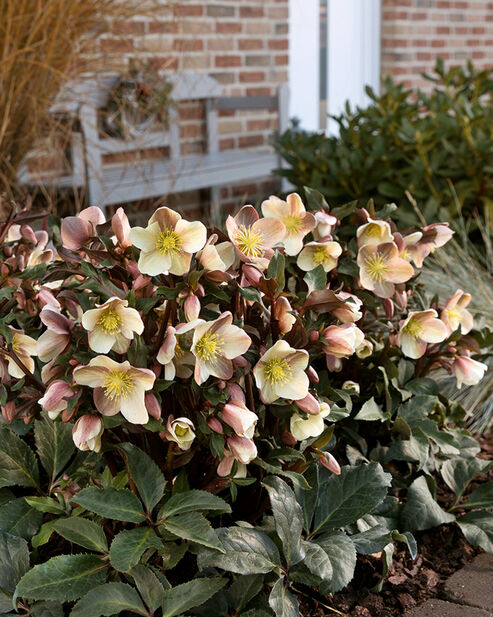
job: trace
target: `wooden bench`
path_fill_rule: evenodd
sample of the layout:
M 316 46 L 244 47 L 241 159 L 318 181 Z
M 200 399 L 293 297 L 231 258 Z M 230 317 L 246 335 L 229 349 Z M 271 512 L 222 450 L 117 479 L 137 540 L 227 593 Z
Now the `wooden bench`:
M 276 96 L 235 97 L 221 97 L 221 85 L 210 76 L 186 72 L 166 78 L 174 84 L 171 96 L 177 105 L 169 109 L 169 129 L 159 128 L 135 137 L 123 139 L 104 136 L 100 130 L 99 111 L 105 107 L 110 93 L 118 81 L 118 75 L 104 76 L 71 86 L 62 93 L 51 111 L 55 113 L 65 112 L 78 117 L 82 134 L 74 134 L 72 149 L 73 175 L 56 181 L 59 186 L 87 186 L 90 205 L 96 205 L 104 210 L 107 206 L 202 188 L 210 188 L 213 218 L 217 214 L 221 186 L 268 177 L 274 168 L 281 167 L 281 161 L 270 146 L 260 150 L 239 149 L 219 151 L 217 126 L 219 110 L 277 110 L 280 132 L 288 127 L 288 84 L 279 85 Z M 179 102 L 201 100 L 205 105 L 205 153 L 184 155 L 181 151 L 178 118 Z M 169 153 L 168 158 L 152 159 L 142 157 L 143 151 L 165 147 Z M 109 155 L 131 155 L 133 160 L 117 163 L 105 162 Z

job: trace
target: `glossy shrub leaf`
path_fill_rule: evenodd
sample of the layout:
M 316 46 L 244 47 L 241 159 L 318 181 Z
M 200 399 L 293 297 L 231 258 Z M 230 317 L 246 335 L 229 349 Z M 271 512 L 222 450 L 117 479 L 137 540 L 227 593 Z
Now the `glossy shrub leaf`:
M 162 584 L 152 569 L 147 566 L 142 564 L 138 564 L 131 569 L 130 573 L 136 585 L 139 592 L 148 608 L 154 612 L 162 605 L 165 590 Z
M 107 617 L 119 614 L 123 611 L 128 611 L 132 614 L 148 616 L 148 614 L 136 590 L 126 584 L 119 582 L 112 582 L 98 586 L 87 593 L 79 600 L 70 613 L 70 617 L 99 617 L 103 616 Z
M 210 578 L 196 579 L 177 586 L 165 591 L 162 607 L 162 617 L 174 617 L 182 614 L 194 607 L 199 606 L 204 603 L 217 593 L 226 584 L 227 580 L 222 578 Z
M 29 540 L 32 536 L 36 534 L 41 524 L 43 516 L 42 512 L 36 510 L 30 507 L 25 498 L 21 497 L 8 502 L 0 507 L 0 531 L 24 538 Z
M 36 450 L 42 464 L 50 479 L 53 480 L 64 468 L 72 456 L 75 452 L 75 446 L 72 437 L 72 424 L 59 421 L 52 421 L 48 419 L 35 420 L 35 427 L 34 431 Z
M 468 497 L 466 502 L 460 506 L 468 509 L 475 508 L 485 508 L 489 509 L 493 507 L 493 481 L 491 481 L 480 485 L 475 489 L 471 493 Z
M 468 542 L 473 545 L 479 546 L 489 553 L 493 553 L 493 513 L 482 510 L 478 511 L 468 512 L 456 520 Z
M 0 532 L 0 612 L 9 612 L 13 609 L 12 598 L 15 588 L 19 580 L 29 568 L 29 551 L 27 543 L 23 538 Z
M 383 422 L 388 418 L 388 414 L 385 413 L 382 409 L 375 401 L 373 397 L 366 401 L 363 405 L 360 410 L 357 414 L 354 419 L 356 420 L 371 421 L 379 421 Z
M 493 462 L 477 458 L 453 458 L 445 461 L 441 468 L 441 473 L 442 477 L 451 490 L 455 493 L 456 497 L 460 498 L 464 492 L 467 486 L 476 475 L 487 472 L 493 466 Z
M 98 584 L 104 581 L 106 574 L 106 564 L 96 555 L 63 555 L 54 557 L 46 562 L 36 566 L 27 572 L 18 583 L 16 590 L 17 596 L 38 600 L 57 600 L 61 602 L 75 600 L 79 598 Z
M 343 532 L 337 531 L 322 536 L 316 540 L 316 543 L 325 551 L 329 558 L 332 566 L 332 577 L 330 582 L 323 582 L 320 588 L 322 594 L 334 593 L 342 589 L 352 580 L 356 564 L 356 551 L 350 538 Z
M 0 428 L 0 487 L 19 485 L 17 486 L 36 487 L 39 482 L 39 470 L 37 461 L 33 452 L 26 443 L 9 428 L 4 426 Z
M 249 528 L 232 527 L 218 529 L 217 534 L 224 548 L 224 554 L 206 548 L 200 552 L 198 558 L 198 564 L 201 569 L 209 566 L 216 567 L 239 574 L 257 574 L 270 572 L 277 567 L 281 566 L 279 551 L 273 541 L 264 533 L 258 530 Z
M 319 502 L 315 513 L 313 533 L 319 533 L 342 527 L 352 523 L 373 510 L 387 496 L 387 490 L 391 483 L 391 475 L 384 472 L 379 462 L 355 466 L 344 466 L 339 476 L 331 474 L 320 481 Z
M 62 604 L 58 602 L 46 600 L 48 601 L 44 601 L 36 602 L 30 605 L 30 617 L 64 617 L 64 612 Z
M 116 535 L 111 545 L 109 555 L 112 566 L 117 570 L 123 572 L 128 572 L 131 568 L 137 564 L 144 551 L 149 548 L 154 548 L 158 549 L 162 547 L 162 542 L 151 527 L 140 527 L 132 529 L 125 530 Z
M 206 491 L 196 490 L 192 490 L 186 492 L 174 494 L 170 498 L 164 505 L 159 515 L 162 518 L 183 513 L 200 511 L 201 510 L 218 513 L 227 513 L 231 512 L 230 506 L 222 499 Z
M 223 551 L 222 545 L 215 531 L 210 525 L 206 518 L 201 514 L 197 512 L 187 512 L 167 519 L 162 523 L 167 531 L 180 538 L 201 544 L 201 545 L 221 551 Z
M 330 581 L 333 573 L 332 565 L 328 555 L 321 546 L 313 542 L 303 541 L 303 545 L 305 550 L 305 557 L 303 563 L 310 571 L 314 575 L 323 580 Z
M 159 468 L 153 460 L 145 453 L 135 446 L 129 443 L 126 443 L 119 447 L 125 452 L 129 474 L 138 489 L 141 498 L 148 512 L 151 512 L 154 507 L 163 498 L 165 487 L 165 479 Z
M 284 582 L 284 577 L 278 579 L 272 588 L 269 598 L 269 605 L 277 617 L 299 617 L 299 605 L 297 600 L 287 589 Z
M 262 589 L 264 582 L 264 577 L 261 575 L 243 575 L 235 578 L 234 580 L 226 592 L 226 595 L 228 599 L 228 604 L 239 613 L 246 607 L 251 600 L 259 594 Z
M 145 521 L 145 515 L 141 503 L 137 497 L 129 489 L 122 489 L 118 490 L 111 487 L 100 488 L 92 487 L 88 487 L 76 494 L 72 499 L 73 501 L 86 509 L 106 518 L 127 522 L 133 522 L 138 523 Z
M 53 530 L 67 540 L 78 545 L 91 550 L 106 552 L 108 548 L 106 537 L 102 527 L 93 521 L 79 517 L 70 517 L 72 518 L 59 519 L 54 522 L 53 526 Z
M 294 493 L 288 485 L 281 478 L 274 476 L 269 476 L 264 480 L 263 484 L 268 492 L 275 523 L 276 531 L 281 540 L 284 554 L 288 565 L 294 565 L 302 560 L 305 555 L 305 550 L 302 544 L 303 518 L 302 508 L 298 503 Z
M 455 521 L 454 515 L 443 511 L 433 497 L 424 476 L 419 476 L 410 486 L 408 490 L 406 503 L 403 509 L 401 518 L 403 528 L 410 531 L 427 529 L 437 526 L 441 524 Z

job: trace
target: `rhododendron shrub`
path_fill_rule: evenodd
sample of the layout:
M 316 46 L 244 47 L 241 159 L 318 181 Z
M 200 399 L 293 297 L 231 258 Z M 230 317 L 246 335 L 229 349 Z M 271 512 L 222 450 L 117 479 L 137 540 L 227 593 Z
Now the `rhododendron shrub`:
M 405 542 L 414 556 L 417 545 L 410 532 L 456 519 L 435 503 L 432 484 L 437 473 L 462 504 L 455 471 L 460 468 L 468 481 L 483 470 L 474 441 L 460 423 L 464 412 L 441 396 L 432 376 L 438 368 L 456 376 L 458 386 L 479 383 L 486 369 L 468 306 L 473 290 L 460 290 L 443 303 L 420 284 L 419 270 L 427 256 L 453 235 L 445 222 L 418 229 L 398 230 L 391 219 L 393 207 L 357 209 L 355 203 L 332 210 L 313 190 L 306 205 L 297 194 L 266 199 L 259 209 L 247 204 L 226 219 L 224 228 L 207 229 L 201 221 L 187 221 L 168 207 L 158 208 L 145 227 L 131 227 L 121 207 L 107 222 L 98 207 L 50 224 L 51 236 L 22 222 L 25 212 L 12 217 L 3 228 L 0 300 L 0 360 L 2 425 L 0 431 L 0 541 L 25 560 L 4 593 L 19 610 L 49 602 L 60 612 L 62 603 L 77 601 L 71 615 L 118 613 L 180 615 L 204 604 L 201 614 L 287 614 L 297 615 L 297 601 L 287 588 L 300 581 L 327 595 L 350 581 L 358 553 L 382 553 L 388 570 L 392 541 Z M 493 546 L 486 524 L 487 512 L 460 505 L 467 512 L 457 519 L 467 538 L 488 549 Z M 29 569 L 27 539 L 37 551 Z M 248 591 L 241 592 L 244 576 L 249 576 Z

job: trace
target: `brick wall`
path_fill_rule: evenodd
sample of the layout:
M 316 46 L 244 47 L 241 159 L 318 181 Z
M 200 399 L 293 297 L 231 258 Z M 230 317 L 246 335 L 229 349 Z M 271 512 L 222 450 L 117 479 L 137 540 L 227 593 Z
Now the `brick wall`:
M 479 67 L 493 67 L 493 2 L 489 0 L 382 0 L 382 75 L 391 75 L 408 86 L 430 89 L 430 82 L 422 79 L 420 74 L 431 70 L 437 58 L 441 57 L 449 64 L 462 64 L 470 58 Z

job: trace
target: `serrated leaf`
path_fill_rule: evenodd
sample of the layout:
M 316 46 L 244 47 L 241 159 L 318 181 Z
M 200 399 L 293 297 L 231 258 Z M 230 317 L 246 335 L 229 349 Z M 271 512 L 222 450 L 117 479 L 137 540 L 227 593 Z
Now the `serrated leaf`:
M 163 611 L 162 617 L 174 617 L 182 614 L 192 608 L 200 605 L 204 603 L 222 588 L 228 580 L 217 577 L 211 578 L 196 579 L 177 586 L 171 589 L 165 591 L 162 607 Z
M 0 530 L 7 533 L 27 539 L 31 539 L 37 532 L 40 526 L 43 517 L 42 513 L 31 508 L 23 497 L 8 502 L 0 508 Z
M 73 501 L 86 509 L 106 518 L 127 522 L 133 522 L 138 523 L 145 521 L 145 515 L 141 504 L 137 497 L 128 489 L 123 489 L 117 490 L 111 487 L 100 488 L 92 487 L 88 487 L 76 494 L 72 499 Z
M 301 541 L 301 537 L 303 528 L 303 515 L 301 507 L 296 500 L 294 492 L 290 488 L 284 481 L 275 476 L 269 476 L 264 480 L 263 484 L 268 492 L 275 523 L 276 531 L 281 540 L 284 554 L 288 565 L 294 565 L 302 560 L 306 554 Z
M 465 514 L 456 520 L 468 542 L 473 545 L 479 546 L 489 553 L 493 553 L 493 513 L 485 511 L 473 511 Z
M 53 529 L 60 535 L 67 540 L 78 545 L 91 550 L 106 552 L 108 548 L 106 537 L 102 527 L 93 521 L 79 517 L 70 517 L 72 518 L 59 519 L 54 522 Z
M 63 514 L 65 510 L 64 506 L 57 500 L 53 498 L 47 497 L 24 497 L 29 506 L 41 512 L 45 512 L 53 514 Z
M 44 419 L 35 421 L 35 426 L 34 433 L 37 453 L 46 472 L 51 480 L 55 479 L 57 475 L 61 472 L 75 452 L 75 446 L 72 437 L 72 424 Z
M 384 472 L 379 462 L 354 466 L 343 466 L 340 476 L 332 475 L 326 475 L 324 480 L 320 480 L 319 497 L 319 503 L 315 513 L 313 535 L 325 531 L 342 527 L 352 523 L 373 510 L 386 497 L 388 488 L 391 484 L 391 475 Z
M 187 512 L 166 519 L 162 523 L 166 530 L 178 537 L 187 540 L 198 543 L 204 546 L 218 550 L 223 552 L 222 545 L 218 538 L 216 533 L 212 528 L 206 518 L 201 514 L 197 512 Z
M 330 581 L 332 578 L 333 571 L 329 556 L 327 554 L 322 548 L 321 546 L 313 542 L 304 541 L 303 545 L 305 549 L 305 557 L 303 563 L 309 569 L 311 573 L 323 580 Z
M 272 588 L 269 598 L 269 605 L 277 617 L 300 617 L 298 600 L 286 589 L 284 582 L 284 577 L 278 579 Z
M 164 505 L 159 514 L 159 518 L 163 518 L 183 513 L 204 510 L 217 513 L 230 513 L 232 508 L 222 499 L 206 491 L 196 490 L 189 491 L 172 495 Z
M 0 427 L 0 487 L 19 485 L 20 486 L 36 487 L 39 482 L 39 470 L 37 461 L 33 452 L 25 442 L 10 429 L 6 427 Z
M 320 588 L 322 594 L 334 593 L 342 589 L 352 580 L 356 563 L 356 551 L 350 538 L 343 532 L 338 531 L 329 534 L 325 534 L 316 541 L 326 553 L 330 560 L 332 566 L 333 574 L 330 582 L 323 582 Z
M 63 617 L 64 615 L 63 607 L 60 602 L 48 601 L 42 601 L 31 604 L 30 609 L 30 617 Z
M 17 586 L 16 591 L 16 596 L 38 600 L 57 600 L 62 602 L 76 600 L 96 585 L 102 582 L 106 576 L 106 566 L 101 559 L 93 555 L 61 555 L 50 559 L 46 562 L 36 566 L 30 570 L 22 577 Z
M 143 502 L 148 512 L 150 512 L 164 495 L 165 487 L 165 478 L 157 465 L 148 455 L 131 443 L 126 443 L 119 446 L 126 454 L 129 475 L 134 481 Z
M 244 575 L 236 577 L 226 592 L 226 595 L 228 599 L 228 605 L 235 609 L 237 613 L 241 612 L 253 598 L 257 596 L 262 589 L 264 582 L 264 576 L 260 575 Z
M 98 586 L 87 593 L 79 600 L 70 613 L 70 617 L 99 617 L 103 616 L 107 617 L 119 614 L 123 611 L 130 611 L 134 614 L 147 616 L 148 614 L 136 590 L 126 584 L 119 582 L 112 582 Z
M 155 573 L 149 567 L 139 563 L 130 570 L 130 574 L 133 578 L 139 592 L 150 611 L 155 612 L 162 604 L 164 596 L 164 588 Z
M 257 574 L 269 572 L 276 568 L 281 566 L 279 551 L 273 541 L 264 533 L 258 530 L 249 528 L 232 527 L 218 529 L 217 534 L 223 546 L 224 554 L 206 548 L 200 552 L 198 558 L 198 564 L 201 569 L 209 566 L 216 567 L 239 574 Z
M 402 521 L 404 529 L 411 531 L 428 529 L 437 526 L 441 524 L 455 521 L 454 515 L 443 511 L 433 497 L 424 476 L 419 476 L 410 486 L 408 490 L 406 503 L 402 511 Z
M 444 462 L 441 468 L 441 474 L 443 479 L 459 500 L 470 482 L 476 475 L 487 472 L 493 466 L 493 462 L 477 458 L 457 458 L 451 459 Z
M 146 549 L 151 548 L 161 549 L 163 543 L 151 527 L 139 527 L 137 528 L 122 531 L 115 536 L 111 545 L 109 554 L 111 563 L 114 568 L 121 572 L 128 572 L 131 568 L 137 564 L 140 558 Z
M 29 568 L 29 550 L 26 540 L 6 533 L 0 532 L 0 612 L 9 612 L 13 609 L 12 598 L 15 588 L 19 580 Z
M 383 422 L 389 417 L 375 401 L 373 396 L 369 400 L 364 403 L 360 410 L 354 418 L 356 420 L 371 421 L 375 421 L 377 420 Z

